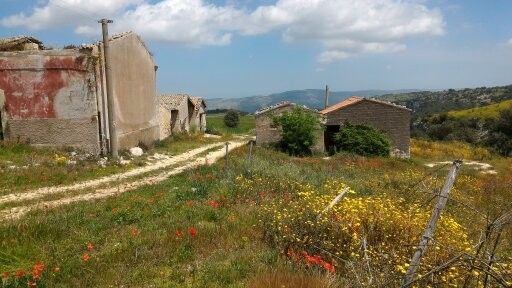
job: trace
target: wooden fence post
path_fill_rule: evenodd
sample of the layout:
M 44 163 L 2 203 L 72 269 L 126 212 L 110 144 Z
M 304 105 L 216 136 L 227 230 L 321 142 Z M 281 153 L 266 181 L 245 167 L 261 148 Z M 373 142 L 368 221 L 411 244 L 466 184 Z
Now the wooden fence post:
M 429 242 L 432 238 L 439 218 L 447 202 L 448 196 L 457 176 L 458 171 L 462 165 L 462 160 L 455 160 L 452 165 L 438 198 L 438 201 L 433 209 L 432 214 L 428 223 L 421 238 L 420 242 L 412 258 L 405 276 L 402 287 L 410 287 L 414 279 L 415 274 L 419 266 L 422 257 L 426 251 Z
M 252 158 L 252 154 L 254 142 L 254 140 L 250 140 L 249 143 L 250 144 L 249 151 L 248 160 L 250 165 Z

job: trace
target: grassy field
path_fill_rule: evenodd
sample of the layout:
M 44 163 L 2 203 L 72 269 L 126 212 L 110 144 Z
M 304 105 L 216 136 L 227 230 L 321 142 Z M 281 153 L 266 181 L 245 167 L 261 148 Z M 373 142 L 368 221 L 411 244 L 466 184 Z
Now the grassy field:
M 224 114 L 221 113 L 217 114 L 207 114 L 207 124 L 208 130 L 212 131 L 216 131 L 221 134 L 253 134 L 255 126 L 255 119 L 253 115 L 240 116 L 240 122 L 238 126 L 233 128 L 229 127 L 225 125 L 223 120 Z
M 98 165 L 99 158 L 95 157 L 87 157 L 71 156 L 71 151 L 45 148 L 34 148 L 26 144 L 10 143 L 0 142 L 0 195 L 14 191 L 44 186 L 52 186 L 71 183 L 77 181 L 90 179 L 108 175 L 119 172 L 125 171 L 135 166 L 133 164 L 127 165 L 118 165 L 112 162 L 105 162 L 104 166 Z
M 512 100 L 506 100 L 499 103 L 484 106 L 480 107 L 462 110 L 456 111 L 452 111 L 448 112 L 448 116 L 455 118 L 463 118 L 467 119 L 471 118 L 486 119 L 497 118 L 502 110 L 509 108 L 512 108 Z
M 154 147 L 144 147 L 146 155 L 135 159 L 131 163 L 120 165 L 113 161 L 105 161 L 103 166 L 98 164 L 100 158 L 95 156 L 84 157 L 82 153 L 72 157 L 71 150 L 62 149 L 34 148 L 26 144 L 8 143 L 0 143 L 0 195 L 19 190 L 24 190 L 38 187 L 63 185 L 110 175 L 128 170 L 145 164 L 147 156 L 156 153 L 164 153 L 168 155 L 175 155 L 211 143 L 230 140 L 229 136 L 218 139 L 206 138 L 201 134 L 179 134 L 156 143 Z M 125 150 L 119 152 L 124 159 L 130 159 L 129 151 Z
M 179 154 L 187 151 L 193 149 L 197 148 L 201 146 L 217 142 L 224 142 L 230 140 L 231 138 L 228 134 L 220 138 L 207 138 L 201 133 L 191 134 L 185 133 L 172 135 L 168 138 L 155 143 L 155 145 L 149 149 L 149 153 L 157 152 L 158 153 L 164 153 L 172 155 Z
M 4 272 L 4 287 L 25 287 L 35 274 L 38 287 L 317 287 L 398 286 L 403 275 L 403 258 L 397 264 L 394 260 L 401 252 L 408 257 L 413 250 L 411 245 L 402 247 L 397 243 L 416 242 L 419 235 L 408 235 L 425 225 L 426 219 L 415 221 L 402 215 L 414 207 L 414 215 L 428 215 L 432 204 L 431 189 L 441 187 L 448 167 L 429 168 L 423 164 L 435 160 L 449 160 L 467 155 L 483 155 L 481 151 L 472 151 L 470 146 L 461 148 L 470 150 L 459 152 L 448 143 L 413 142 L 413 158 L 409 160 L 338 155 L 326 160 L 320 157 L 294 158 L 268 149 L 256 148 L 251 163 L 247 158 L 247 148 L 234 151 L 226 168 L 224 162 L 182 173 L 156 185 L 143 187 L 107 200 L 77 204 L 33 213 L 15 223 L 5 222 L 0 225 L 0 273 Z M 512 160 L 484 154 L 486 161 L 497 168 L 497 175 L 483 174 L 467 165 L 462 168 L 436 237 L 435 246 L 426 259 L 440 261 L 458 252 L 445 249 L 441 244 L 453 244 L 452 248 L 477 243 L 486 221 L 459 202 L 478 209 L 483 214 L 491 217 L 511 208 L 512 196 L 510 192 Z M 329 202 L 344 184 L 354 191 L 343 204 L 346 210 L 338 216 L 354 215 L 353 221 L 345 222 L 337 218 L 319 218 L 318 214 L 305 209 L 310 204 L 301 202 L 302 196 Z M 511 281 L 512 253 L 512 234 L 509 227 L 503 233 L 497 249 L 497 260 L 505 281 Z M 437 277 L 436 287 L 454 285 L 466 276 L 458 266 Z M 365 262 L 359 241 L 365 234 L 369 224 L 376 224 L 385 234 L 367 234 L 370 262 Z M 328 243 L 337 235 L 332 231 L 349 231 L 337 243 L 331 248 Z M 315 228 L 323 223 L 335 223 L 336 229 L 319 232 Z M 372 285 L 368 285 L 368 269 L 359 263 L 368 263 L 374 269 Z M 389 203 L 379 209 L 361 210 L 380 203 Z M 306 230 L 297 220 L 314 223 Z M 433 150 L 446 151 L 445 159 Z M 295 238 L 285 238 L 298 231 L 303 231 Z M 343 253 L 339 255 L 325 252 L 331 249 Z M 474 275 L 472 287 L 480 287 Z M 351 259 L 352 267 L 340 259 Z M 329 215 L 337 217 L 337 207 Z M 425 261 L 423 273 L 431 262 Z M 354 247 L 360 250 L 344 254 Z M 373 247 L 381 247 L 384 252 L 376 251 Z

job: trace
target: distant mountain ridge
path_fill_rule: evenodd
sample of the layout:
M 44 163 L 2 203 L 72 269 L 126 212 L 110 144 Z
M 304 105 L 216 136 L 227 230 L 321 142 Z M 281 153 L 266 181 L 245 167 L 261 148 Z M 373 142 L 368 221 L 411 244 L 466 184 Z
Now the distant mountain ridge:
M 208 110 L 223 109 L 234 109 L 246 112 L 253 113 L 262 108 L 284 101 L 288 101 L 307 106 L 307 107 L 319 109 L 324 108 L 324 100 L 325 90 L 321 89 L 306 89 L 302 90 L 294 90 L 262 96 L 254 96 L 238 98 L 222 98 L 206 99 Z M 404 93 L 416 92 L 421 90 L 407 89 L 401 90 L 370 90 L 348 91 L 330 91 L 329 104 L 334 104 L 354 95 L 368 97 L 374 97 L 385 94 Z

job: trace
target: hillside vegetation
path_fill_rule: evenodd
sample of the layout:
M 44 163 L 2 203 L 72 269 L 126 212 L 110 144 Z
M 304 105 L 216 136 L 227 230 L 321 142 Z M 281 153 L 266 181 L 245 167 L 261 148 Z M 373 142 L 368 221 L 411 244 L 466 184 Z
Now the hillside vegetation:
M 473 89 L 469 88 L 457 90 L 451 89 L 440 91 L 427 91 L 406 93 L 390 94 L 379 97 L 381 99 L 405 106 L 413 110 L 413 116 L 418 117 L 428 114 L 473 108 L 501 102 L 505 100 L 512 99 L 512 85 L 497 87 L 482 87 Z
M 500 112 L 504 110 L 512 107 L 512 100 L 506 100 L 501 102 L 484 106 L 473 108 L 461 110 L 449 111 L 448 116 L 452 118 L 460 118 L 469 119 L 473 118 L 482 119 L 493 119 L 497 118 L 500 114 Z

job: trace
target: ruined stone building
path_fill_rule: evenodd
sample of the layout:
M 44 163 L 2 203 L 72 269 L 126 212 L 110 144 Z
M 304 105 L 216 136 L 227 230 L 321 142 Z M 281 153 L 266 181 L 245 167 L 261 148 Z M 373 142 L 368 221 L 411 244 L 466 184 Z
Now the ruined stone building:
M 161 95 L 158 100 L 159 106 L 160 139 L 164 139 L 175 133 L 184 132 L 188 132 L 190 129 L 190 119 L 192 118 L 192 114 L 194 110 L 194 104 L 188 95 L 184 94 L 169 94 L 167 95 Z
M 277 143 L 281 140 L 281 129 L 273 124 L 272 116 L 277 116 L 292 110 L 296 107 L 300 107 L 308 110 L 318 115 L 320 122 L 323 122 L 322 115 L 317 111 L 289 102 L 282 102 L 277 104 L 267 107 L 256 112 L 255 115 L 256 141 L 257 145 L 267 145 Z M 315 132 L 317 141 L 311 149 L 315 152 L 324 152 L 324 138 L 323 129 L 320 128 Z
M 191 117 L 191 123 L 190 125 L 192 130 L 195 130 L 203 132 L 206 130 L 206 104 L 203 98 L 199 97 L 191 96 L 193 97 L 189 97 L 194 105 L 194 110 Z
M 405 107 L 388 102 L 354 96 L 326 108 L 319 112 L 326 118 L 325 139 L 324 139 L 327 151 L 332 145 L 333 135 L 342 129 L 344 123 L 358 124 L 362 124 L 373 127 L 385 133 L 391 141 L 393 154 L 397 156 L 409 157 L 410 149 L 410 132 L 411 110 Z
M 40 41 L 30 37 L 18 37 L 0 40 L 0 105 L 1 131 L 6 140 L 27 141 L 34 145 L 51 146 L 70 146 L 95 154 L 108 151 L 108 141 L 109 137 L 106 98 L 105 75 L 101 43 L 86 45 L 70 49 L 45 49 Z M 130 32 L 113 36 L 110 40 L 111 61 L 116 119 L 117 135 L 120 148 L 127 148 L 135 146 L 141 142 L 148 144 L 159 137 L 159 129 L 157 116 L 156 77 L 156 67 L 152 56 L 141 39 L 136 34 Z

